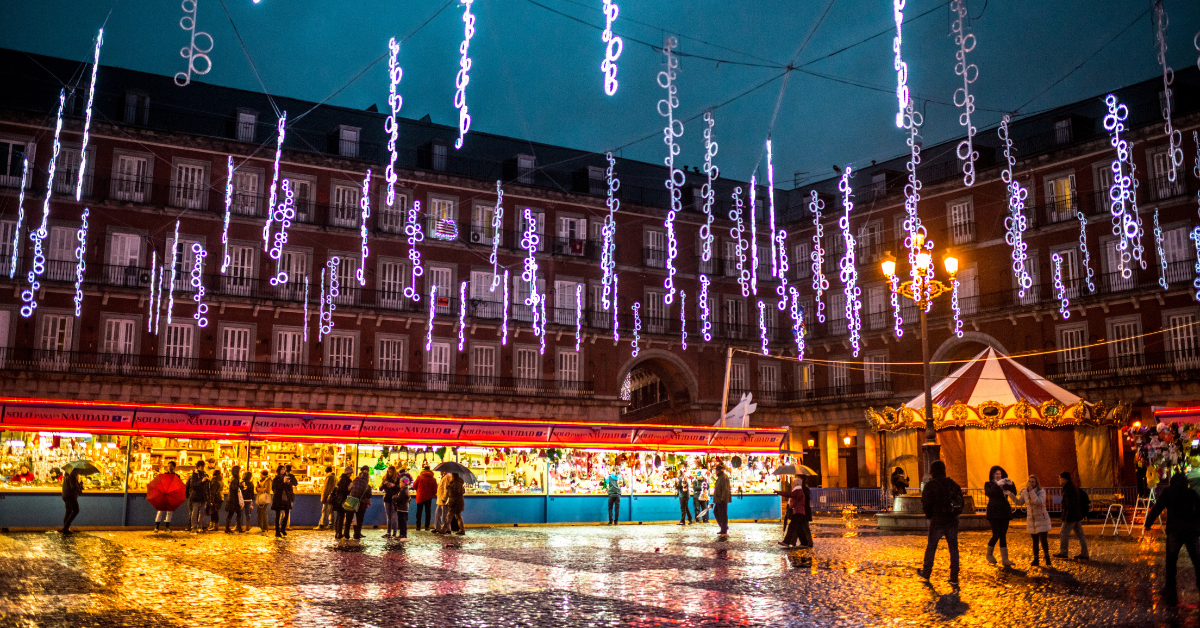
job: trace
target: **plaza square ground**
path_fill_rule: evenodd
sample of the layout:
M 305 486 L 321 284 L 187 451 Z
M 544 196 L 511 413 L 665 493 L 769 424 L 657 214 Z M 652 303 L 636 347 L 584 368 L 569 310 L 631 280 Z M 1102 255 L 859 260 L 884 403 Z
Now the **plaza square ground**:
M 56 532 L 0 534 L 0 626 L 106 627 L 337 626 L 521 627 L 616 626 L 1196 626 L 1198 597 L 1189 561 L 1181 559 L 1181 604 L 1173 608 L 1157 604 L 1156 587 L 1162 580 L 1162 538 L 1097 537 L 1099 526 L 1089 526 L 1091 561 L 1056 560 L 1052 569 L 1029 567 L 1028 535 L 1017 525 L 1009 533 L 1014 569 L 1000 570 L 984 561 L 986 532 L 963 532 L 961 586 L 957 591 L 946 583 L 948 558 L 943 546 L 930 584 L 915 576 L 926 541 L 922 535 L 887 535 L 868 525 L 852 529 L 833 519 L 814 526 L 816 548 L 791 550 L 778 547 L 779 525 L 734 523 L 729 541 L 716 541 L 716 525 L 651 525 L 477 528 L 458 538 L 411 531 L 408 544 L 382 538 L 381 530 L 368 530 L 361 541 L 335 541 L 331 533 L 294 529 L 286 540 L 255 534 L 124 531 L 84 531 L 65 537 Z

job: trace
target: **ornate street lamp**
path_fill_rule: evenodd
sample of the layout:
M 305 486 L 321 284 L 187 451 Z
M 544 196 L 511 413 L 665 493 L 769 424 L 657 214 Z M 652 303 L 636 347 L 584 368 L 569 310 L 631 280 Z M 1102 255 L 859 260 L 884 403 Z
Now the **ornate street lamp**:
M 940 459 L 940 446 L 937 442 L 934 425 L 930 370 L 930 359 L 926 312 L 932 301 L 937 297 L 953 290 L 959 260 L 948 251 L 942 259 L 950 282 L 944 283 L 933 278 L 934 268 L 932 253 L 924 248 L 924 236 L 920 232 L 913 235 L 915 249 L 913 280 L 900 283 L 896 282 L 896 258 L 888 252 L 881 265 L 883 274 L 888 278 L 890 288 L 895 294 L 913 300 L 919 312 L 925 398 L 926 440 L 922 447 L 924 466 L 922 485 L 930 479 L 930 469 L 933 462 Z

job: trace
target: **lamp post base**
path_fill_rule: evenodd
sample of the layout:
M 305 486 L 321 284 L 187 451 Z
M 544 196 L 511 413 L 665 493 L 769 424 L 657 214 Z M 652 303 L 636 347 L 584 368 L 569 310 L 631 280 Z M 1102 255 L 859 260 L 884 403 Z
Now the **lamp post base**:
M 921 483 L 922 489 L 931 478 L 931 467 L 934 462 L 940 460 L 940 444 L 933 442 L 926 442 L 922 445 L 923 471 L 923 475 Z

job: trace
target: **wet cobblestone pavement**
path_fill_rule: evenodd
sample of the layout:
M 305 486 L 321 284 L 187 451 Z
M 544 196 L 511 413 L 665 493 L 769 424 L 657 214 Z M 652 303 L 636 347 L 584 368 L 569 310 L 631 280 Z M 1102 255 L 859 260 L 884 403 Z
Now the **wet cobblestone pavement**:
M 363 541 L 335 541 L 330 533 L 295 529 L 285 541 L 257 534 L 118 532 L 0 534 L 0 626 L 105 627 L 385 626 L 473 627 L 670 626 L 1055 626 L 1198 626 L 1197 593 L 1189 561 L 1181 557 L 1181 605 L 1159 606 L 1154 591 L 1162 579 L 1162 541 L 1090 536 L 1091 562 L 1056 560 L 1053 569 L 1029 569 L 1028 538 L 1019 527 L 1009 533 L 1015 568 L 1002 571 L 984 562 L 985 532 L 962 532 L 961 590 L 946 584 L 948 558 L 943 546 L 931 584 L 914 576 L 924 548 L 923 535 L 885 535 L 866 528 L 851 532 L 837 526 L 817 526 L 815 550 L 787 550 L 777 547 L 778 525 L 734 524 L 729 542 L 715 541 L 715 525 L 678 526 L 560 527 L 470 529 L 465 538 L 411 532 L 408 544 L 384 539 L 380 530 L 366 531 Z

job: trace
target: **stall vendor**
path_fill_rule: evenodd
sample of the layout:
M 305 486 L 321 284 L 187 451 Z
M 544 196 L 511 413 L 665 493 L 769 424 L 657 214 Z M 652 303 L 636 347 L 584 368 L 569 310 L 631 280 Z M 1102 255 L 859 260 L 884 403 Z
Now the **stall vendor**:
M 20 473 L 11 476 L 10 481 L 15 482 L 32 482 L 36 479 L 33 473 L 32 473 L 27 465 L 20 465 Z

